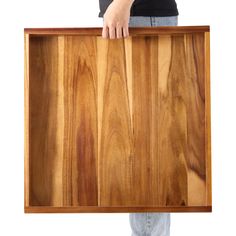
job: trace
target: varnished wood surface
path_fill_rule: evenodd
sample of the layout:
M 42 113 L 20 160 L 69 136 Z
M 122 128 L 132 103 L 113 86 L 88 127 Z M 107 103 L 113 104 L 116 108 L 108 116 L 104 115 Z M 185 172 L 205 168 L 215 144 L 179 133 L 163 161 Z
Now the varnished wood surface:
M 209 206 L 204 207 L 200 206 L 188 207 L 187 206 L 181 207 L 176 206 L 172 207 L 142 207 L 138 206 L 130 207 L 101 207 L 89 206 L 67 207 L 45 207 L 43 206 L 39 207 L 35 206 L 31 206 L 29 207 L 25 207 L 25 213 L 119 213 L 140 212 L 191 212 L 211 212 L 213 207 Z
M 177 26 L 179 27 L 173 26 L 158 26 L 154 27 L 129 27 L 129 34 L 130 36 L 141 35 L 145 36 L 149 35 L 166 34 L 190 33 L 205 32 L 209 32 L 210 30 L 210 26 Z M 88 28 L 82 27 L 84 28 L 26 28 L 24 29 L 24 33 L 31 34 L 32 36 L 35 35 L 82 35 L 97 36 L 101 36 L 102 34 L 102 28 L 100 27 L 86 27 Z
M 211 170 L 210 103 L 210 63 L 209 32 L 184 33 L 164 35 L 158 31 L 153 35 L 130 37 L 126 39 L 108 40 L 95 36 L 81 35 L 76 35 L 37 35 L 25 34 L 25 212 L 108 212 L 167 211 L 171 212 L 211 211 Z

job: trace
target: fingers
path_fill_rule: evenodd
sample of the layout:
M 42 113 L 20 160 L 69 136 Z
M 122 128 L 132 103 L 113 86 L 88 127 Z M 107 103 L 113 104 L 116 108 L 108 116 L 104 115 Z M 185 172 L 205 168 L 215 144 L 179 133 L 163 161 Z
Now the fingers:
M 102 34 L 103 39 L 104 38 L 108 38 L 109 36 L 109 29 L 105 24 L 103 27 Z
M 118 39 L 123 37 L 127 37 L 129 36 L 128 25 L 123 27 L 119 26 L 116 26 L 116 27 L 113 25 L 107 26 L 109 25 L 104 24 L 102 32 L 102 37 L 105 38 L 115 39 L 116 38 Z
M 124 37 L 128 37 L 129 36 L 129 32 L 128 27 L 129 26 L 123 28 L 123 35 Z
M 118 38 L 122 38 L 122 27 L 116 27 L 116 37 Z
M 109 35 L 110 39 L 115 39 L 116 37 L 116 31 L 114 26 L 110 26 L 112 27 L 109 27 Z

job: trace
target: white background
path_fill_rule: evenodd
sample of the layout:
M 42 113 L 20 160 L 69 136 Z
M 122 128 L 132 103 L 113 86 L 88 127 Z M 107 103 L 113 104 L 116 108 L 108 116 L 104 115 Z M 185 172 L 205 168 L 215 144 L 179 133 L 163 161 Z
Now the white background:
M 11 235 L 37 236 L 46 235 L 82 235 L 125 236 L 131 234 L 127 213 L 105 214 L 24 214 L 23 209 L 23 167 L 24 152 L 23 146 L 24 131 L 23 122 L 24 95 L 23 34 L 23 28 L 30 27 L 102 27 L 102 18 L 98 18 L 99 9 L 98 0 L 42 0 L 38 1 L 30 0 L 17 1 L 9 0 L 0 2 L 0 10 L 0 138 L 0 235 L 4 236 Z M 197 0 L 177 0 L 179 12 L 179 25 L 210 25 L 211 29 L 211 96 L 212 118 L 212 160 L 213 182 L 213 213 L 173 213 L 171 220 L 171 236 L 181 236 L 236 235 L 235 206 L 236 154 L 235 150 L 236 144 L 236 115 L 235 111 L 236 93 L 235 59 L 236 51 L 235 44 L 236 40 L 235 27 L 235 9 L 233 0 Z

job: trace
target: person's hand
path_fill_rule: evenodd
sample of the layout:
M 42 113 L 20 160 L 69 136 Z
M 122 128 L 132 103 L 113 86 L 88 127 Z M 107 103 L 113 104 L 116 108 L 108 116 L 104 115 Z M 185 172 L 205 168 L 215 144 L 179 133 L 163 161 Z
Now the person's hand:
M 135 0 L 113 0 L 113 2 L 107 7 L 106 11 L 103 16 L 103 24 L 102 37 L 104 38 L 108 38 L 112 39 L 116 38 L 129 37 L 128 26 L 130 14 L 130 9 L 134 1 Z

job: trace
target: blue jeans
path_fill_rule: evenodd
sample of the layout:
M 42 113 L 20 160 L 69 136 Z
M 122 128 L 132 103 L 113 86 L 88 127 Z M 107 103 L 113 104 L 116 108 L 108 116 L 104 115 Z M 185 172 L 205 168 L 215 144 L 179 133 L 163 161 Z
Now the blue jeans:
M 140 27 L 145 26 L 143 27 L 150 26 L 177 26 L 178 24 L 178 16 L 166 16 L 162 17 L 150 16 L 130 16 L 129 21 L 129 26 L 131 27 L 136 26 Z
M 170 213 L 130 213 L 129 216 L 130 225 L 132 230 L 132 236 L 169 236 L 170 234 Z
M 132 236 L 169 236 L 170 234 L 170 213 L 130 213 L 129 216 L 130 225 L 132 230 Z M 149 27 L 156 26 L 177 26 L 178 24 L 178 16 L 167 16 L 163 17 L 149 16 L 130 16 L 129 23 L 129 27 L 142 27 L 151 26 Z

